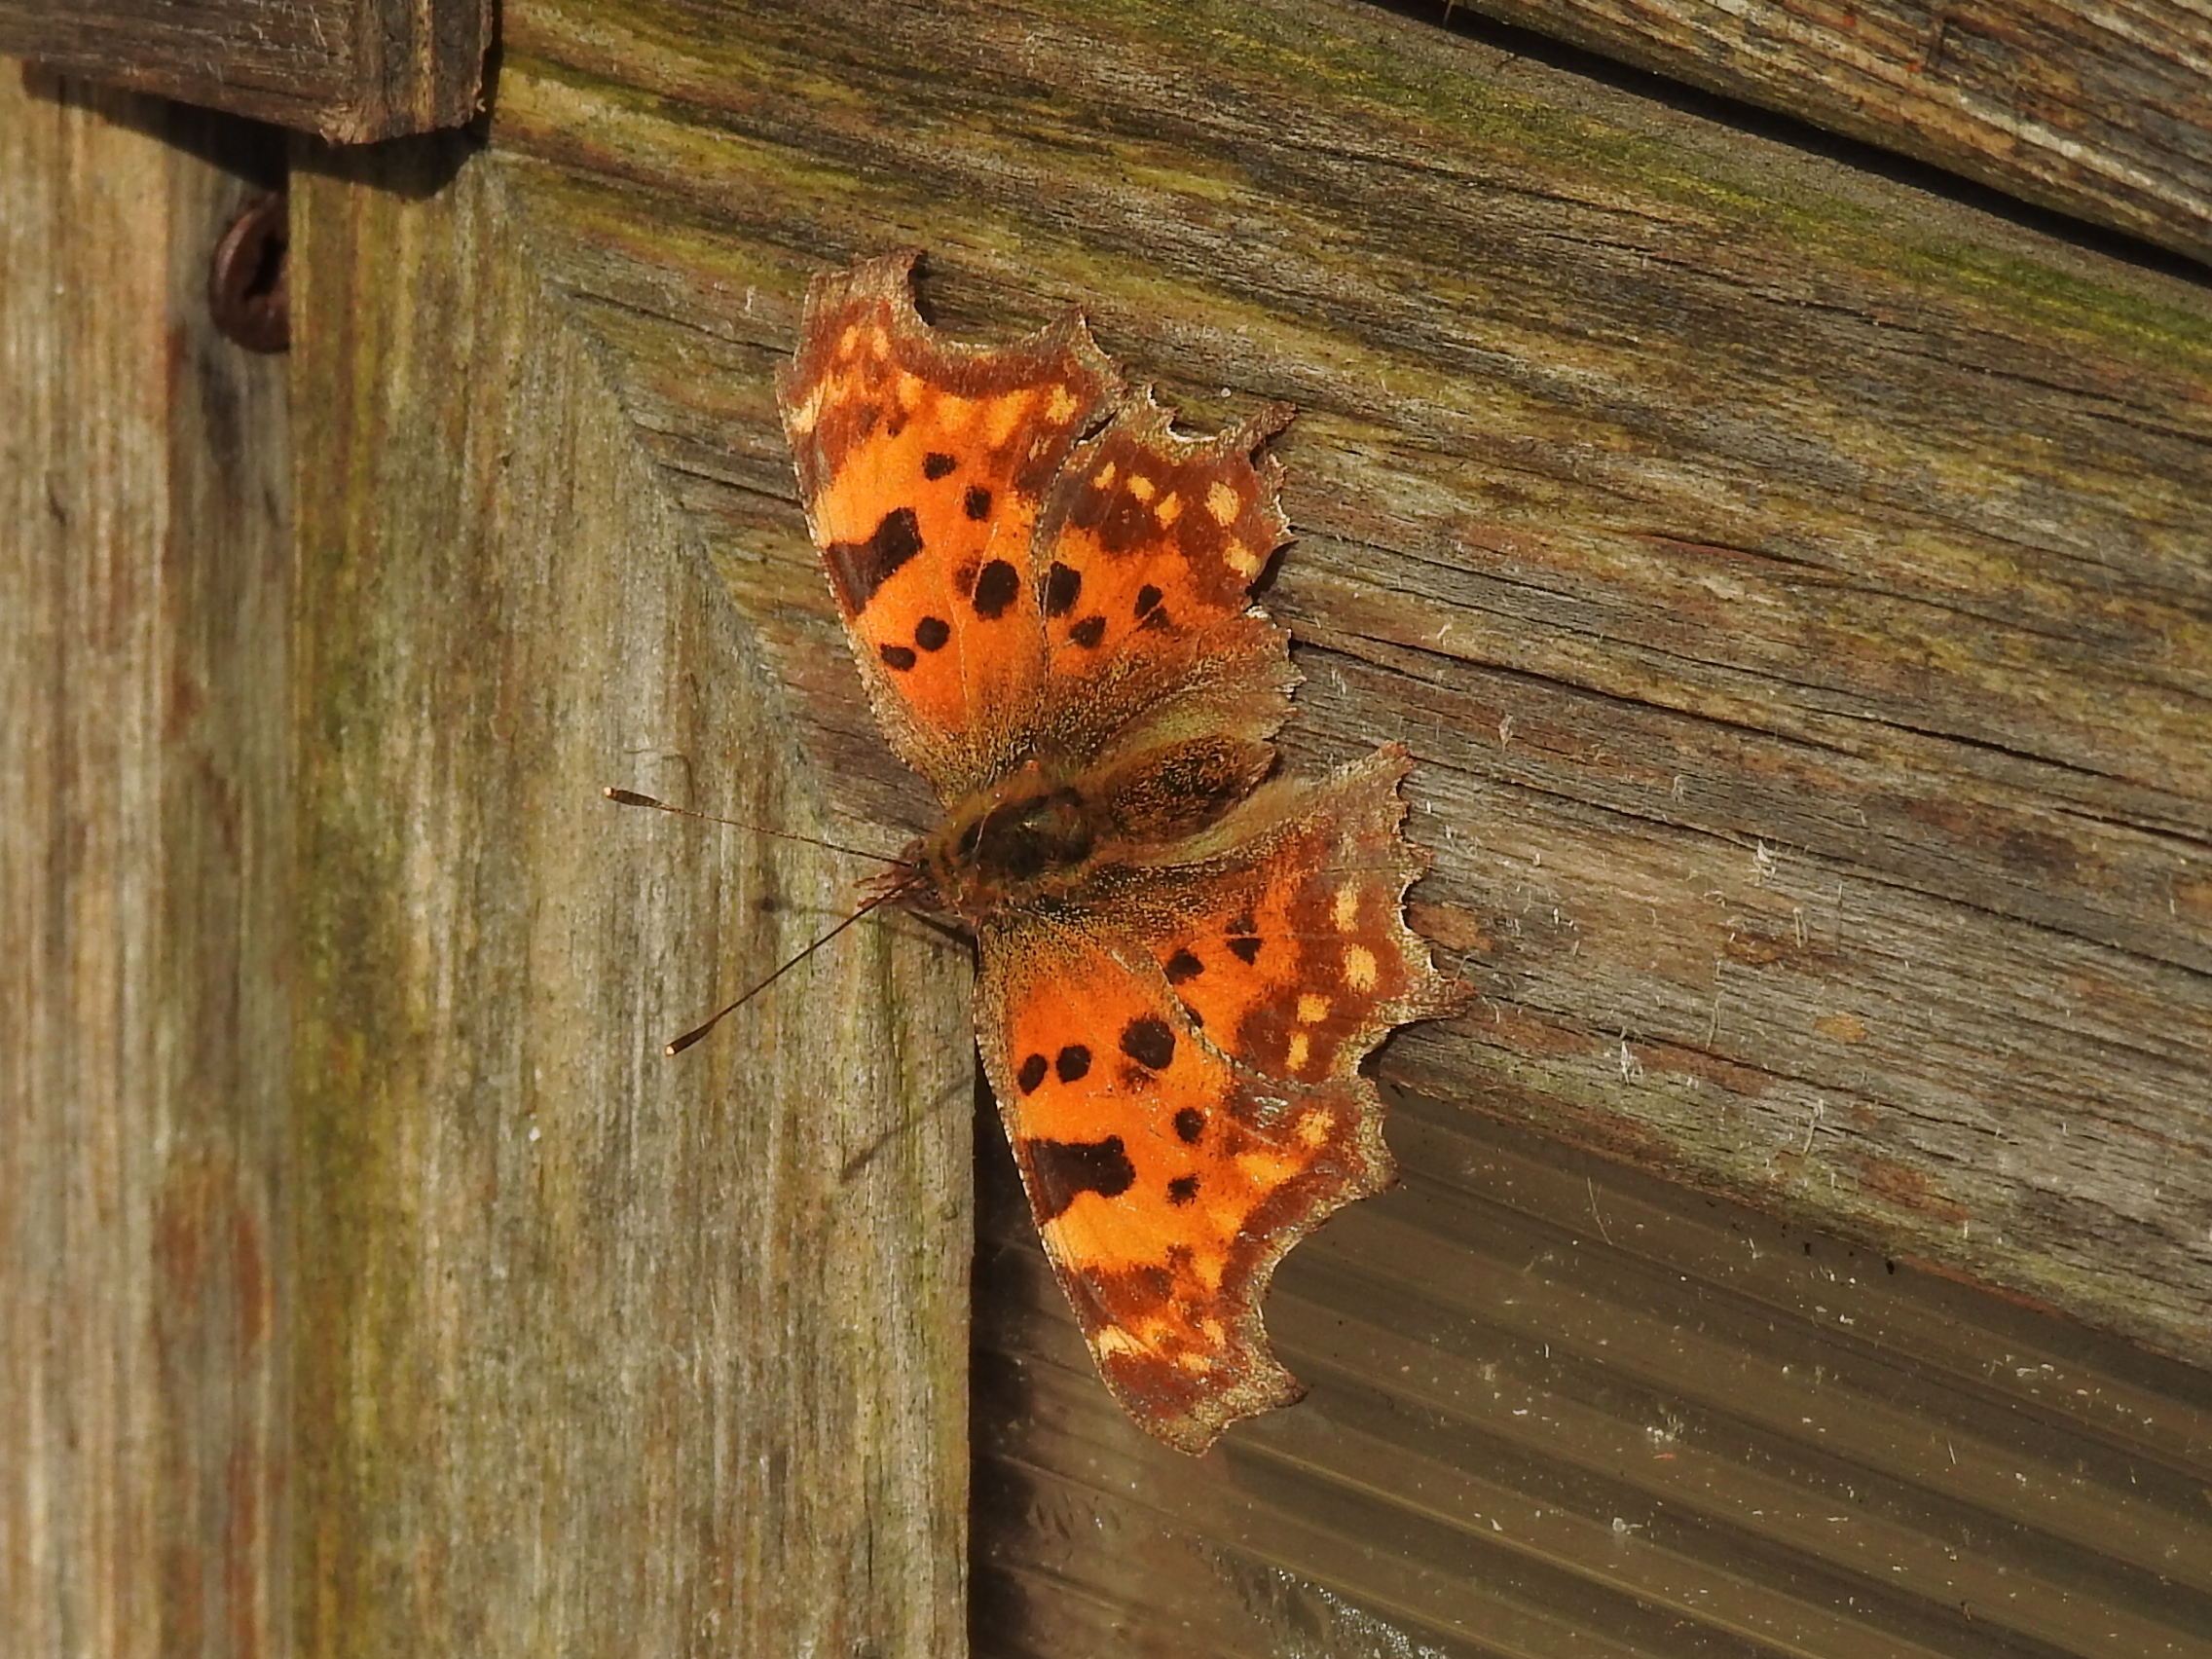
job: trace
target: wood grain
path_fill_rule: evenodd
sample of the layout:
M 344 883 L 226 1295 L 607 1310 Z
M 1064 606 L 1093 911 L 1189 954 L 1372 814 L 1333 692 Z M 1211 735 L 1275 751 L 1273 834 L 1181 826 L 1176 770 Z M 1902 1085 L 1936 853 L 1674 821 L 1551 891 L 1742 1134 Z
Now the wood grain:
M 1090 1585 L 1165 1604 L 1193 1578 L 1374 1647 L 1391 1629 L 1332 1585 L 1554 1648 L 1599 1651 L 1555 1619 L 1596 1563 L 1633 1646 L 1678 1635 L 1666 1569 L 1742 1566 L 1695 1535 L 1641 1557 L 1622 1494 L 1758 1545 L 1773 1506 L 1708 1507 L 1673 1465 L 1619 1480 L 1622 1346 L 1587 1301 L 1563 1369 L 1508 1283 L 1571 1191 L 1514 1216 L 1484 1183 L 1545 1175 L 1544 1142 L 1486 1162 L 1501 1123 L 1534 1127 L 1688 1185 L 1641 1190 L 1652 1229 L 1718 1193 L 1758 1204 L 1791 1253 L 1825 1226 L 1867 1246 L 1841 1278 L 1925 1263 L 2206 1364 L 2212 980 L 2212 309 L 2201 290 L 1358 7 L 574 4 L 518 4 L 491 150 L 403 145 L 315 163 L 296 194 L 297 569 L 286 568 L 275 384 L 200 321 L 206 250 L 244 188 L 200 129 L 136 99 L 9 100 L 0 193 L 7 286 L 6 756 L 4 1047 L 8 1431 L 0 1565 L 11 1651 L 960 1651 L 969 1088 L 965 962 L 927 935 L 856 931 L 677 1067 L 653 1050 L 847 901 L 849 865 L 607 806 L 607 782 L 886 849 L 930 809 L 873 734 L 803 534 L 768 387 L 809 273 L 858 253 L 926 242 L 925 304 L 957 333 L 997 338 L 1083 302 L 1105 345 L 1206 424 L 1286 396 L 1292 547 L 1267 601 L 1299 634 L 1298 765 L 1403 736 L 1421 754 L 1414 830 L 1441 855 L 1417 913 L 1486 996 L 1476 1017 L 1397 1041 L 1382 1069 L 1433 1101 L 1396 1120 L 1417 1215 L 1366 1205 L 1291 1259 L 1277 1322 L 1325 1397 L 1158 1486 L 1080 1362 L 991 1381 L 980 1419 L 1036 1537 L 1143 1536 L 1137 1553 L 1047 1562 L 1071 1634 L 1099 1628 Z M 1947 1516 L 1968 1563 L 1922 1550 L 1929 1595 L 1769 1603 L 1803 1651 L 2069 1649 L 2203 1623 L 2170 1552 L 2203 1484 L 2201 1372 L 1999 1322 L 1990 1346 L 1936 1322 L 1805 1341 L 1850 1360 L 1838 1460 L 1776 1417 L 1744 1441 L 1800 1535 L 1758 1563 L 1833 1567 L 1821 1493 L 1891 1505 L 1833 1549 L 1915 1547 Z M 1508 1546 L 1454 1529 L 1510 1489 L 1463 1477 L 1521 1434 L 1508 1394 L 1575 1422 L 1579 1509 L 1547 1491 Z M 2033 1417 L 2033 1433 L 1954 1476 L 1892 1389 L 1926 1356 L 1959 1427 Z M 1506 1394 L 1470 1403 L 1419 1339 L 1462 1342 L 1475 1316 L 1510 1327 Z M 1702 1385 L 1782 1293 L 1761 1280 L 1721 1337 L 1640 1387 Z M 1427 1517 L 1341 1502 L 1322 1468 L 1436 1500 Z M 1307 1529 L 1240 1557 L 1218 1543 L 1264 1502 Z M 1936 1604 L 2001 1576 L 2022 1624 Z M 1724 1407 L 1797 1385 L 1748 1366 Z M 1672 1234 L 1638 1272 L 1700 1266 Z
M 1356 7 L 750 9 L 537 4 L 513 9 L 492 154 L 536 260 L 794 693 L 807 753 L 858 833 L 920 823 L 928 807 L 869 730 L 797 518 L 767 387 L 810 270 L 908 241 L 930 245 L 924 301 L 958 333 L 1001 336 L 1081 302 L 1105 345 L 1206 423 L 1280 396 L 1304 411 L 1281 444 L 1296 535 L 1268 603 L 1297 630 L 1308 679 L 1289 739 L 1302 763 L 1402 736 L 1421 757 L 1413 826 L 1441 855 L 1418 912 L 1486 995 L 1476 1017 L 1400 1038 L 1384 1075 L 2037 1299 L 2200 1360 L 2212 1356 L 2212 1206 L 2203 1068 L 2212 1049 L 2212 604 L 2204 512 L 2212 494 L 2212 310 L 2199 289 Z
M 1716 1653 L 1829 1659 L 2130 1659 L 2212 1657 L 2212 1535 L 2201 1493 L 2212 1470 L 2212 1376 L 1727 1202 L 1687 1202 L 1668 1183 L 1445 1104 L 1400 1095 L 1390 1123 L 1404 1184 L 1346 1212 L 1286 1261 L 1268 1310 L 1280 1352 L 1313 1390 L 1297 1410 L 1254 1421 L 1198 1465 L 1149 1443 L 1102 1395 L 1012 1175 L 985 1165 L 979 1180 L 976 1651 L 1002 1659 L 1104 1651 L 1272 1659 L 1280 1654 L 1690 1658 Z
M 301 1653 L 958 1653 L 963 1641 L 971 1077 L 965 962 L 911 925 L 857 928 L 677 1060 L 659 1046 L 837 919 L 868 866 L 812 847 L 614 807 L 599 791 L 619 784 L 800 836 L 820 830 L 783 698 L 504 206 L 495 170 L 457 145 L 425 141 L 325 155 L 293 185 L 293 362 L 299 491 L 298 1320 L 295 1490 L 303 1511 Z
M 285 861 L 287 499 L 282 366 L 236 350 L 207 321 L 204 277 L 216 240 L 281 160 L 241 124 L 127 94 L 8 76 L 0 91 L 0 1649 L 13 1654 L 247 1655 L 284 1643 L 286 1010 L 281 975 Z
M 2093 6 L 2037 4 L 2035 0 L 1974 0 L 1931 6 L 1883 0 L 1840 8 L 1799 0 L 1708 3 L 1704 0 L 1454 0 L 1454 4 L 1933 164 L 1999 191 L 2212 262 L 2212 18 L 2188 0 L 2117 0 Z
M 494 26 L 492 0 L 202 0 L 186 7 L 166 0 L 75 0 L 63 7 L 33 0 L 0 0 L 0 54 L 30 59 L 49 68 L 312 132 L 336 142 L 359 142 L 465 124 L 479 113 Z

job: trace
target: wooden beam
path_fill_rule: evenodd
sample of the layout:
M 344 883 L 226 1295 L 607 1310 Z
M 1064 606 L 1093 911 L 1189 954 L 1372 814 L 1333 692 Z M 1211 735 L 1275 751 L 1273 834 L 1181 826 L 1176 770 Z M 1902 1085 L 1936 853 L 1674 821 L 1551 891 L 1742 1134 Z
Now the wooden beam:
M 1634 1656 L 1786 1652 L 1811 1659 L 2212 1655 L 2212 1525 L 2202 1495 L 2212 1438 L 2207 1374 L 1838 1240 L 1665 1182 L 1479 1115 L 1402 1095 L 1390 1123 L 1404 1184 L 1347 1211 L 1287 1259 L 1268 1308 L 1279 1351 L 1313 1392 L 1299 1407 L 1241 1425 L 1198 1464 L 1149 1441 L 1101 1391 L 1010 1170 L 979 1173 L 974 1628 L 981 1651 Z
M 57 7 L 35 0 L 0 0 L 0 52 L 55 69 L 311 132 L 335 142 L 359 142 L 465 124 L 478 114 L 495 22 L 491 0 L 203 0 L 186 7 L 161 0 L 93 0 Z
M 1840 8 L 1798 0 L 1731 4 L 1694 0 L 1466 0 L 1464 7 L 1667 76 L 1924 161 L 2011 195 L 2212 263 L 2212 36 L 2201 9 L 2174 0 L 2126 0 L 2091 7 L 1997 0 L 1931 6 L 1885 0 Z

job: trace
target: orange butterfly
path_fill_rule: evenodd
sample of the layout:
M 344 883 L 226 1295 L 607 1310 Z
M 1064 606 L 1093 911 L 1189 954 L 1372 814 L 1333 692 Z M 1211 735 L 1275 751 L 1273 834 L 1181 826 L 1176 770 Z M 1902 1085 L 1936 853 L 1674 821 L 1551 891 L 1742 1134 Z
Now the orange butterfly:
M 1357 1069 L 1394 1025 L 1457 1010 L 1466 988 L 1438 975 L 1403 916 L 1403 892 L 1428 861 L 1399 836 L 1406 752 L 1393 744 L 1317 785 L 1268 778 L 1294 682 L 1286 633 L 1248 602 L 1248 589 L 1286 535 L 1275 462 L 1251 456 L 1291 414 L 1279 405 L 1208 441 L 1179 437 L 1147 390 L 1131 395 L 1076 313 L 1010 349 L 977 349 L 940 339 L 912 308 L 909 251 L 818 277 L 810 287 L 800 346 L 777 385 L 808 516 L 875 713 L 893 748 L 937 789 L 945 820 L 907 851 L 896 897 L 973 929 L 981 961 L 975 1014 L 980 1050 L 1045 1245 L 1110 1389 L 1140 1425 L 1194 1455 L 1235 1420 L 1294 1400 L 1303 1390 L 1271 1353 L 1258 1309 L 1273 1266 L 1330 1212 L 1391 1182 L 1377 1089 Z

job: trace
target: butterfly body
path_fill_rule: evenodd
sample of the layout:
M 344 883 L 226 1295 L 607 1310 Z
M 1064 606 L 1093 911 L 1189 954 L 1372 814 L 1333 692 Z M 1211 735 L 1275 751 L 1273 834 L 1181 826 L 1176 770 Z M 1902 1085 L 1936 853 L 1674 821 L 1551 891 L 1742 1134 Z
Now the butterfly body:
M 1146 392 L 1129 395 L 1076 316 L 998 350 L 944 342 L 912 311 L 907 254 L 818 277 L 779 393 L 812 529 L 876 715 L 894 748 L 936 787 L 946 816 L 904 855 L 902 902 L 959 920 L 978 941 L 977 1041 L 1047 1249 L 1110 1389 L 1145 1428 L 1183 1451 L 1202 1452 L 1227 1424 L 1301 1392 L 1268 1348 L 1258 1306 L 1281 1254 L 1333 1210 L 1390 1182 L 1379 1097 L 1358 1063 L 1393 1026 L 1458 1008 L 1464 989 L 1437 975 L 1403 918 L 1403 893 L 1427 861 L 1400 836 L 1405 752 L 1391 745 L 1315 785 L 1270 775 L 1293 682 L 1286 634 L 1248 602 L 1248 589 L 1285 536 L 1274 463 L 1252 455 L 1288 417 L 1279 407 L 1209 441 L 1179 436 Z
M 939 829 L 910 847 L 901 862 L 921 875 L 926 903 L 974 928 L 1002 906 L 1045 904 L 1080 892 L 1099 849 L 1101 826 L 1091 803 L 1074 781 L 1062 781 L 1032 760 L 1008 776 L 955 803 Z

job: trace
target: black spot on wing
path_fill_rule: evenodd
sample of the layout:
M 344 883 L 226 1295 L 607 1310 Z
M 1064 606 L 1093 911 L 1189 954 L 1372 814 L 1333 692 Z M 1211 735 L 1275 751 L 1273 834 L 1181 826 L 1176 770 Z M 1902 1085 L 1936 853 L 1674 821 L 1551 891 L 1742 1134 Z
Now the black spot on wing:
M 1196 1108 L 1186 1107 L 1176 1112 L 1172 1121 L 1175 1133 L 1180 1140 L 1187 1144 L 1196 1144 L 1202 1135 L 1205 1124 L 1204 1115 Z
M 941 648 L 949 641 L 950 629 L 948 622 L 935 616 L 924 616 L 917 624 L 915 632 L 915 645 L 923 650 L 933 652 Z
M 1076 644 L 1088 649 L 1096 647 L 1102 639 L 1106 626 L 1106 620 L 1103 615 L 1092 615 L 1074 624 L 1069 631 L 1069 637 Z
M 1155 1072 L 1163 1070 L 1172 1063 L 1176 1045 L 1173 1031 L 1164 1021 L 1154 1015 L 1142 1015 L 1130 1021 L 1122 1034 L 1120 1045 L 1124 1053 L 1141 1065 Z
M 1170 983 L 1181 984 L 1203 974 L 1203 964 L 1200 959 L 1188 949 L 1177 949 L 1164 964 L 1164 972 Z
M 1014 566 L 1005 560 L 992 560 L 978 571 L 971 601 L 977 614 L 986 620 L 996 620 L 1013 603 L 1019 592 L 1019 577 Z
M 1045 613 L 1050 617 L 1058 617 L 1071 611 L 1080 598 L 1083 574 L 1078 571 L 1056 561 L 1049 568 L 1045 589 Z
M 1254 962 L 1261 948 L 1262 940 L 1256 937 L 1256 924 L 1249 910 L 1238 913 L 1228 922 L 1226 931 L 1231 937 L 1227 939 L 1228 949 L 1248 966 Z
M 918 660 L 915 652 L 911 648 L 894 644 L 888 644 L 879 647 L 879 658 L 895 671 L 903 672 L 911 670 Z
M 914 510 L 903 506 L 886 514 L 873 534 L 864 541 L 830 543 L 824 555 L 849 615 L 856 616 L 864 611 L 881 586 L 903 565 L 921 552 L 924 544 Z
M 963 499 L 963 510 L 966 517 L 972 521 L 980 521 L 989 515 L 992 503 L 991 492 L 982 485 L 970 485 L 966 491 Z
M 1030 1054 L 1023 1060 L 1016 1074 L 1017 1085 L 1024 1094 L 1031 1092 L 1043 1082 L 1050 1064 L 1042 1052 Z
M 1091 1051 L 1084 1045 L 1068 1045 L 1059 1051 L 1054 1063 L 1054 1070 L 1061 1083 L 1073 1083 L 1079 1081 L 1088 1073 L 1091 1062 Z
M 1171 1205 L 1181 1206 L 1195 1200 L 1198 1188 L 1198 1176 L 1186 1175 L 1171 1180 L 1167 1186 L 1167 1198 Z
M 1136 1172 L 1127 1157 L 1122 1137 L 1116 1135 L 1097 1142 L 1086 1143 L 1038 1139 L 1027 1142 L 1025 1148 L 1033 1180 L 1033 1198 L 1039 1221 L 1047 1223 L 1065 1211 L 1078 1196 L 1088 1191 L 1112 1199 L 1127 1191 L 1134 1181 Z
M 940 452 L 931 452 L 925 455 L 922 467 L 924 476 L 934 481 L 943 478 L 956 469 L 957 462 L 954 457 Z
M 1134 601 L 1134 616 L 1144 618 L 1161 605 L 1163 597 L 1161 589 L 1149 583 L 1141 587 Z

